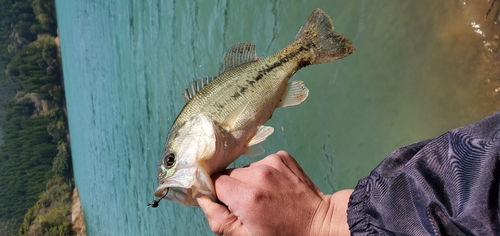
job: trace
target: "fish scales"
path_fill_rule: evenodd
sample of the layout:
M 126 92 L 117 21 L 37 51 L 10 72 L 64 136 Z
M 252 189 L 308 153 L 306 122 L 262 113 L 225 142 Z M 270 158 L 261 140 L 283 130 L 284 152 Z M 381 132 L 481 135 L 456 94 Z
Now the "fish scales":
M 307 50 L 300 53 L 290 53 L 289 49 L 284 49 L 279 52 L 262 60 L 235 68 L 222 74 L 196 94 L 186 105 L 174 123 L 182 123 L 194 114 L 203 113 L 210 117 L 216 123 L 221 124 L 229 114 L 239 106 L 245 102 L 249 102 L 242 116 L 249 117 L 262 113 L 271 115 L 284 92 L 287 82 L 300 67 L 301 61 L 308 56 Z M 244 129 L 248 123 L 244 118 L 236 122 L 234 129 L 237 130 Z M 276 62 L 280 62 L 279 66 L 275 66 Z M 264 117 L 262 119 L 269 119 L 270 117 Z M 252 119 L 259 118 L 254 116 Z M 283 55 L 288 52 L 284 57 Z
M 258 59 L 255 54 L 255 45 L 248 43 L 241 43 L 234 46 L 227 52 L 219 75 L 214 79 L 208 77 L 193 84 L 185 90 L 185 96 L 188 101 L 174 122 L 167 138 L 158 169 L 158 186 L 155 192 L 156 196 L 187 205 L 197 206 L 196 198 L 205 195 L 215 201 L 217 197 L 210 177 L 213 173 L 221 171 L 242 154 L 252 156 L 260 154 L 264 151 L 259 144 L 273 132 L 273 128 L 263 125 L 271 116 L 276 108 L 297 105 L 305 100 L 309 91 L 301 81 L 287 82 L 299 69 L 312 64 L 318 64 L 339 59 L 349 55 L 354 51 L 354 47 L 347 37 L 335 32 L 330 17 L 318 8 L 311 15 L 298 32 L 294 42 L 276 53 L 263 59 Z

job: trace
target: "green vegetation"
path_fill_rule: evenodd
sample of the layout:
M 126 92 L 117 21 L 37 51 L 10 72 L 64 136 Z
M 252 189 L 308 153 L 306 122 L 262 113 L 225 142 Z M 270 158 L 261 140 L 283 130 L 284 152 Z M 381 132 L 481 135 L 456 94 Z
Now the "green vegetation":
M 71 199 L 71 195 L 73 187 L 72 182 L 62 177 L 58 177 L 51 180 L 47 183 L 47 189 L 41 196 L 39 200 L 26 214 L 20 230 L 20 235 L 71 235 L 71 225 L 67 218 L 70 213 L 72 200 Z
M 4 73 L 0 73 L 0 96 L 2 141 L 0 145 L 0 235 L 72 235 L 69 219 L 71 206 L 71 195 L 74 187 L 72 173 L 68 137 L 63 85 L 57 46 L 54 42 L 57 31 L 54 0 L 0 0 L 0 65 Z

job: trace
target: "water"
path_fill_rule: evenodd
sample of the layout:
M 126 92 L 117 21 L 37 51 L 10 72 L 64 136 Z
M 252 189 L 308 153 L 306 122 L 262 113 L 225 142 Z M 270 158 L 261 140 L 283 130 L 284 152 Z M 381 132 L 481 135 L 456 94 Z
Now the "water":
M 75 178 L 79 190 L 89 235 L 211 235 L 201 210 L 163 201 L 157 209 L 146 209 L 145 205 L 153 199 L 158 161 L 169 127 L 184 104 L 181 91 L 191 80 L 209 75 L 216 75 L 225 50 L 237 42 L 250 41 L 256 43 L 258 56 L 263 57 L 282 48 L 291 42 L 305 19 L 318 6 L 332 16 L 337 30 L 351 38 L 357 48 L 356 52 L 347 58 L 335 62 L 303 69 L 292 79 L 303 80 L 310 90 L 309 98 L 299 106 L 277 110 L 268 124 L 275 127 L 275 132 L 263 145 L 267 154 L 283 149 L 294 155 L 320 189 L 327 193 L 354 187 L 359 179 L 367 175 L 386 155 L 399 146 L 436 136 L 447 130 L 475 121 L 494 111 L 477 95 L 482 93 L 477 76 L 480 65 L 479 53 L 485 50 L 481 34 L 475 32 L 464 1 L 453 2 L 396 0 L 283 1 L 181 1 L 135 0 L 81 1 L 56 0 L 65 79 Z M 259 159 L 242 157 L 234 165 L 239 166 Z

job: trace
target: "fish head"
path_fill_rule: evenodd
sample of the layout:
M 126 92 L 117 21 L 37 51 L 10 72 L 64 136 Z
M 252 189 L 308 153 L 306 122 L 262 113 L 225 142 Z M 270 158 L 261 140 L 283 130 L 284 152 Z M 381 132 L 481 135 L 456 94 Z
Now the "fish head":
M 155 196 L 186 205 L 198 206 L 196 198 L 203 195 L 208 196 L 211 200 L 216 200 L 215 190 L 210 176 L 212 171 L 212 161 L 219 158 L 214 158 L 214 156 L 220 156 L 222 152 L 219 130 L 212 120 L 203 114 L 201 114 L 191 118 L 174 130 L 171 131 L 167 140 L 158 168 L 158 186 L 155 192 Z

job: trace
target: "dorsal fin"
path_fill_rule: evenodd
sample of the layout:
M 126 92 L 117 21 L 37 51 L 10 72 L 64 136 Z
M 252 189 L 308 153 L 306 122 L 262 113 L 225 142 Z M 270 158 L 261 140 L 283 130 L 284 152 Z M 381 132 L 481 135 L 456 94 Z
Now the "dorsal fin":
M 220 74 L 221 74 L 231 69 L 246 63 L 258 61 L 258 58 L 256 54 L 255 45 L 252 43 L 247 42 L 245 43 L 239 43 L 231 47 L 226 53 L 223 61 L 220 68 Z
M 198 92 L 204 87 L 216 78 L 215 76 L 208 76 L 194 81 L 192 82 L 184 89 L 183 93 L 184 99 L 185 97 L 186 103 L 188 101 Z

